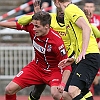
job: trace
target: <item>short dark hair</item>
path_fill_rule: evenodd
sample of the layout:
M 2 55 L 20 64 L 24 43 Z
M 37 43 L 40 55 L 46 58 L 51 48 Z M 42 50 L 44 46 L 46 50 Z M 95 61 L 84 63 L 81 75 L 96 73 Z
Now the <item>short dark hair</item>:
M 85 3 L 95 3 L 94 0 L 85 0 Z
M 46 26 L 44 25 L 49 24 L 50 26 L 51 22 L 51 17 L 49 13 L 44 11 L 40 11 L 36 13 L 32 16 L 32 20 L 40 20 L 41 25 Z

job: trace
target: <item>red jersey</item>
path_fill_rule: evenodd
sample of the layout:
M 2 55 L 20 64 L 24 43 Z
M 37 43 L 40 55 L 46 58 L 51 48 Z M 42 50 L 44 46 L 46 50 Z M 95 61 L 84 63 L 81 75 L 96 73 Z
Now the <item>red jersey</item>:
M 100 15 L 95 14 L 94 13 L 92 18 L 91 16 L 91 24 L 95 25 L 100 31 Z M 97 40 L 97 44 L 100 40 L 100 38 L 95 39 Z
M 63 59 L 67 58 L 67 56 L 64 44 L 62 39 L 57 32 L 52 29 L 50 29 L 47 35 L 43 36 L 35 36 L 35 31 L 33 30 L 34 26 L 33 24 L 25 25 L 27 26 L 22 26 L 17 23 L 16 23 L 18 31 L 19 30 L 24 30 L 28 32 L 29 32 L 33 45 L 35 52 L 35 61 L 41 68 L 48 69 L 53 68 L 57 68 L 58 66 L 59 61 L 63 60 Z
M 91 24 L 95 25 L 100 31 L 100 15 L 94 14 L 92 18 L 91 16 Z

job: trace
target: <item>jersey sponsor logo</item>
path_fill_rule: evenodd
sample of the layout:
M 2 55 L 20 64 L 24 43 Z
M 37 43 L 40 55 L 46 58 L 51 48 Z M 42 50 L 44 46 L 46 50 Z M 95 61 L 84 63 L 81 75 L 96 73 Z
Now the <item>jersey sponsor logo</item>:
M 66 55 L 66 50 L 65 49 L 61 49 L 60 52 L 62 56 L 65 55 Z
M 38 44 L 33 40 L 33 44 L 34 48 L 40 52 L 40 53 L 45 54 L 46 49 Z
M 58 32 L 60 36 L 66 36 L 66 33 L 64 32 L 56 31 Z

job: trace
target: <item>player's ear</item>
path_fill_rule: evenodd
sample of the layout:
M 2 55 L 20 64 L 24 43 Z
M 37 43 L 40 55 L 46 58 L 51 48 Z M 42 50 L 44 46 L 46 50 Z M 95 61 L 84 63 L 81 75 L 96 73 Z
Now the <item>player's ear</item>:
M 47 23 L 45 26 L 46 30 L 47 29 L 50 27 Z

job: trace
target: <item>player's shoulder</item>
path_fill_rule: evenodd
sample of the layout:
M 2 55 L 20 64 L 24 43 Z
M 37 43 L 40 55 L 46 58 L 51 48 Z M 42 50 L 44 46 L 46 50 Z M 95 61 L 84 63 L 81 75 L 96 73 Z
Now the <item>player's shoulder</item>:
M 49 13 L 51 17 L 54 17 L 58 15 L 55 13 Z
M 72 10 L 70 9 L 79 8 L 77 5 L 74 4 L 70 4 L 65 8 Z
M 51 37 L 53 41 L 58 41 L 62 40 L 62 39 L 58 32 L 54 30 L 51 28 L 50 29 L 50 33 L 51 33 L 50 37 Z

